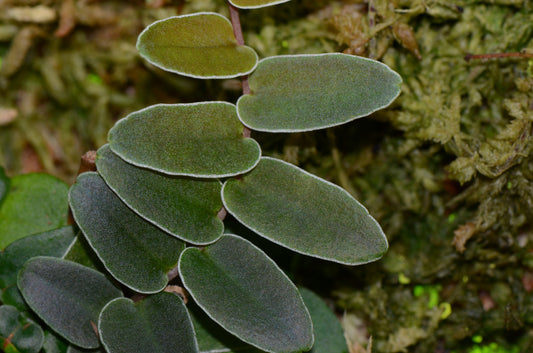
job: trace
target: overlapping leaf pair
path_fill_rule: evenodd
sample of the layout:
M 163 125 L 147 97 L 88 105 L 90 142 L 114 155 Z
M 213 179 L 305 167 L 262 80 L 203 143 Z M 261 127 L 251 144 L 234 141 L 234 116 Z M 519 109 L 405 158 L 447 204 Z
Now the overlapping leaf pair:
M 135 351 L 138 346 L 149 352 L 200 352 L 247 347 L 247 352 L 298 352 L 311 349 L 316 340 L 315 352 L 339 353 L 346 349 L 344 342 L 320 347 L 320 332 L 313 332 L 312 315 L 323 315 L 323 308 L 309 292 L 298 290 L 277 265 L 252 242 L 234 234 L 225 234 L 220 210 L 224 209 L 259 236 L 299 253 L 352 266 L 379 259 L 387 249 L 387 240 L 378 224 L 362 205 L 341 188 L 278 159 L 263 157 L 257 141 L 243 136 L 244 126 L 252 130 L 271 132 L 309 131 L 342 124 L 367 115 L 390 104 L 399 93 L 400 77 L 383 64 L 371 60 L 340 54 L 280 56 L 260 60 L 252 48 L 237 45 L 230 22 L 216 13 L 198 13 L 155 22 L 140 35 L 137 45 L 143 57 L 163 69 L 198 78 L 225 78 L 249 75 L 251 93 L 240 98 L 235 105 L 225 102 L 155 105 L 131 114 L 118 122 L 109 133 L 109 143 L 98 150 L 96 163 L 98 172 L 83 173 L 69 191 L 69 200 L 74 218 L 88 244 L 113 280 L 134 291 L 148 296 L 136 303 L 126 297 L 101 273 L 70 261 L 48 257 L 36 257 L 25 263 L 19 277 L 19 285 L 26 302 L 52 328 L 74 345 L 87 349 L 99 348 L 101 341 L 107 352 Z M 162 291 L 169 282 L 167 272 L 177 267 L 181 282 L 196 303 L 189 311 L 179 297 Z M 249 8 L 267 6 L 286 1 L 232 0 L 234 6 Z M 229 344 L 211 331 L 212 321 L 236 337 Z

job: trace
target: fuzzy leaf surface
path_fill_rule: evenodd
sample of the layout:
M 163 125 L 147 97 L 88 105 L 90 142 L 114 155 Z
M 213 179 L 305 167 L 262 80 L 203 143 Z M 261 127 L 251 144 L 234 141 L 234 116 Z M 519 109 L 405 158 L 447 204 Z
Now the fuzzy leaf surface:
M 260 61 L 256 70 L 250 75 L 249 82 L 251 94 L 242 96 L 237 103 L 239 117 L 244 125 L 253 130 L 272 132 L 294 132 L 315 130 L 339 125 L 370 114 L 389 105 L 400 94 L 401 77 L 384 64 L 370 59 L 339 53 L 300 55 L 270 57 Z
M 328 307 L 324 301 L 317 295 L 311 291 L 305 288 L 299 288 L 300 293 L 310 313 L 313 323 L 313 329 L 315 340 L 313 347 L 309 353 L 348 353 L 348 348 L 342 327 L 339 321 L 333 312 Z
M 307 310 L 296 288 L 288 278 L 267 255 L 248 241 L 234 235 L 224 235 L 215 243 L 201 250 L 194 248 L 187 248 L 180 258 L 179 269 L 184 285 L 199 306 L 217 323 L 243 341 L 268 352 L 298 352 L 310 349 L 313 343 L 312 324 Z
M 99 173 L 110 187 L 124 203 L 140 216 L 169 233 L 187 242 L 199 245 L 212 242 L 222 235 L 224 228 L 222 221 L 217 217 L 217 213 L 222 207 L 220 196 L 221 185 L 220 181 L 211 179 L 196 179 L 162 174 L 151 170 L 134 166 L 124 161 L 111 151 L 108 145 L 104 145 L 98 152 L 96 163 Z
M 68 341 L 80 347 L 90 349 L 99 347 L 100 343 L 93 327 L 97 323 L 99 313 L 106 303 L 115 298 L 122 296 L 121 292 L 101 273 L 72 262 L 52 257 L 35 257 L 27 261 L 19 273 L 18 285 L 28 305 L 48 326 Z
M 4 352 L 36 353 L 40 351 L 44 341 L 44 334 L 40 326 L 31 320 L 27 318 L 14 307 L 9 305 L 0 305 L 0 346 Z
M 5 248 L 10 243 L 25 236 L 58 228 L 67 224 L 68 208 L 67 200 L 68 186 L 62 181 L 50 175 L 39 173 L 32 173 L 14 177 L 10 181 L 10 187 L 8 192 L 0 206 L 0 250 Z
M 258 162 L 261 152 L 259 145 L 254 139 L 242 137 L 243 127 L 238 119 L 235 106 L 225 102 L 204 102 L 188 104 L 158 104 L 133 113 L 117 122 L 108 135 L 111 150 L 127 162 L 132 164 L 161 172 L 165 174 L 212 178 L 227 177 L 243 173 L 252 169 Z
M 263 157 L 256 168 L 239 180 L 235 179 L 228 180 L 223 187 L 223 201 L 226 208 L 237 220 L 258 234 L 278 244 L 303 254 L 348 265 L 355 265 L 365 263 L 379 259 L 389 247 L 386 238 L 379 225 L 363 206 L 343 189 L 311 174 L 293 165 L 274 158 Z
M 284 3 L 289 1 L 291 0 L 229 0 L 230 3 L 236 7 L 244 9 L 249 9 L 265 7 L 279 4 Z
M 101 312 L 98 326 L 101 339 L 105 348 L 108 353 L 131 352 L 136 352 L 140 351 L 154 353 L 194 353 L 199 352 L 191 321 L 184 303 L 177 295 L 165 292 L 155 294 L 135 303 L 127 298 L 117 298 L 108 303 Z
M 26 261 L 35 256 L 45 256 L 62 257 L 68 250 L 75 238 L 72 226 L 68 226 L 34 235 L 28 236 L 13 242 L 0 254 L 0 301 L 6 304 L 12 305 L 21 310 L 25 310 L 26 306 L 16 285 L 18 272 Z
M 134 290 L 143 293 L 154 293 L 163 289 L 169 281 L 165 274 L 177 264 L 180 252 L 184 249 L 184 243 L 178 239 L 169 235 L 140 217 L 128 208 L 112 191 L 98 174 L 94 172 L 88 172 L 80 175 L 70 191 L 69 200 L 74 218 L 85 236 L 88 242 L 112 276 L 125 285 Z
M 144 58 L 161 69 L 196 78 L 229 78 L 244 75 L 252 71 L 257 65 L 258 57 L 254 50 L 247 46 L 239 46 L 233 33 L 231 22 L 226 18 L 216 13 L 203 12 L 187 15 L 172 17 L 155 22 L 146 28 L 140 35 L 137 42 L 137 49 Z

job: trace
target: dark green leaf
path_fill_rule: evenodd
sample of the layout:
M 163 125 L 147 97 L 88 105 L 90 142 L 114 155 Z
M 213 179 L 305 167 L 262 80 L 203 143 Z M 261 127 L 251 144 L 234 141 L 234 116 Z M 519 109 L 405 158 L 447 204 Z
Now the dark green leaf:
M 27 318 L 14 307 L 7 305 L 2 305 L 0 308 L 0 346 L 6 351 L 13 350 L 14 352 L 27 353 L 38 353 L 42 346 L 44 341 L 44 335 L 40 326 Z
M 334 53 L 328 54 L 283 56 L 271 57 L 262 60 L 255 71 L 250 77 L 249 82 L 252 94 L 240 97 L 237 104 L 239 117 L 243 124 L 254 130 L 273 132 L 285 132 L 308 131 L 339 125 L 370 114 L 389 105 L 400 94 L 401 77 L 385 65 L 379 62 L 365 58 L 346 54 Z
M 98 325 L 101 339 L 105 348 L 108 353 L 131 352 L 170 353 L 193 353 L 198 352 L 198 347 L 188 312 L 183 302 L 177 295 L 165 292 L 147 297 L 141 301 L 134 303 L 128 298 L 118 298 L 108 303 L 101 312 Z
M 69 198 L 73 216 L 91 246 L 108 271 L 120 282 L 136 291 L 143 293 L 154 293 L 163 289 L 168 282 L 166 273 L 177 264 L 180 252 L 184 249 L 184 243 L 149 223 L 130 210 L 109 188 L 98 174 L 93 172 L 89 172 L 80 175 L 70 191 Z
M 5 174 L 4 170 L 1 166 L 0 169 L 0 208 L 1 208 L 3 201 L 9 190 L 10 184 L 10 180 Z
M 84 348 L 97 348 L 100 344 L 94 329 L 100 312 L 104 305 L 111 300 L 122 295 L 121 291 L 116 288 L 103 274 L 69 261 L 51 257 L 35 257 L 26 262 L 19 274 L 18 285 L 28 305 L 49 327 L 70 342 Z
M 165 70 L 196 78 L 228 78 L 243 75 L 252 71 L 257 64 L 258 56 L 252 48 L 245 46 L 238 46 L 229 20 L 216 13 L 197 13 L 192 15 L 177 16 L 155 22 L 146 28 L 140 35 L 137 42 L 137 47 L 141 55 L 151 63 Z
M 10 243 L 25 236 L 57 228 L 66 225 L 68 213 L 68 207 L 67 198 L 68 186 L 63 182 L 56 178 L 45 174 L 36 173 L 17 176 L 11 179 L 11 186 L 0 208 L 0 250 L 5 248 Z
M 309 310 L 313 323 L 313 329 L 315 340 L 313 348 L 309 353 L 348 353 L 348 349 L 343 330 L 338 319 L 332 311 L 327 306 L 321 298 L 309 290 L 301 287 L 299 290 L 306 305 Z
M 258 8 L 270 6 L 291 1 L 289 0 L 229 0 L 230 3 L 239 8 L 248 9 Z
M 386 252 L 388 245 L 385 235 L 376 221 L 361 204 L 340 187 L 317 177 L 291 164 L 276 159 L 264 157 L 255 169 L 240 179 L 229 179 L 223 187 L 223 201 L 227 210 L 239 221 L 260 235 L 276 243 L 300 253 L 349 265 L 355 265 L 377 260 Z
M 42 350 L 45 353 L 67 353 L 68 343 L 59 337 L 52 333 L 46 330 L 45 335 L 45 340 L 43 345 Z
M 272 260 L 250 242 L 233 235 L 224 235 L 215 243 L 201 250 L 194 248 L 187 248 L 180 257 L 179 268 L 183 283 L 197 304 L 214 320 L 228 331 L 249 344 L 269 352 L 289 352 L 309 350 L 313 342 L 311 319 L 302 299 L 294 285 Z
M 225 102 L 206 102 L 190 104 L 163 104 L 155 105 L 133 113 L 118 122 L 110 131 L 108 136 L 111 150 L 129 163 L 168 174 L 215 178 L 236 175 L 251 170 L 257 163 L 261 153 L 259 145 L 255 140 L 242 137 L 243 127 L 238 119 L 235 106 Z
M 107 144 L 98 150 L 97 165 L 98 171 L 112 190 L 117 194 L 119 198 L 135 212 L 158 227 L 181 239 L 193 244 L 206 244 L 214 241 L 223 234 L 224 227 L 222 221 L 216 216 L 222 207 L 220 196 L 221 185 L 220 181 L 211 179 L 196 179 L 166 175 L 148 169 L 136 167 L 126 162 L 117 156 L 110 150 Z

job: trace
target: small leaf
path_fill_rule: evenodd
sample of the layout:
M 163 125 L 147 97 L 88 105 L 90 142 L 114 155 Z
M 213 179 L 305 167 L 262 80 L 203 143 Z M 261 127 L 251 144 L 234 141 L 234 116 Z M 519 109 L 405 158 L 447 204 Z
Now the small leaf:
M 210 179 L 195 179 L 165 175 L 151 170 L 137 167 L 127 163 L 112 152 L 108 145 L 104 145 L 98 152 L 96 163 L 99 172 L 109 186 L 128 207 L 145 219 L 169 233 L 190 243 L 200 245 L 212 242 L 222 235 L 224 228 L 222 221 L 216 215 L 223 206 L 220 197 L 221 181 Z
M 172 17 L 155 22 L 146 28 L 140 35 L 137 42 L 137 48 L 141 55 L 151 63 L 165 70 L 196 78 L 230 78 L 247 74 L 254 70 L 258 60 L 257 55 L 253 49 L 247 46 L 238 46 L 233 32 L 231 22 L 220 14 L 203 12 L 187 15 Z
M 40 351 L 44 341 L 44 334 L 40 326 L 28 319 L 13 306 L 3 305 L 0 308 L 0 348 L 5 352 L 14 351 L 12 352 L 29 353 L 36 353 Z
M 66 225 L 67 221 L 68 211 L 67 196 L 68 188 L 67 184 L 56 178 L 49 175 L 38 173 L 20 175 L 11 179 L 11 185 L 7 194 L 0 208 L 0 250 L 5 248 L 10 243 L 25 236 L 57 228 Z
M 141 301 L 135 303 L 131 300 L 126 298 L 118 298 L 108 303 L 101 312 L 98 325 L 101 339 L 105 348 L 108 353 L 123 352 L 178 353 L 199 352 L 191 321 L 184 303 L 177 295 L 165 292 L 161 292 L 155 295 L 149 296 Z
M 284 3 L 289 1 L 291 0 L 230 0 L 228 1 L 236 7 L 244 9 L 249 9 L 265 7 L 279 4 Z
M 370 114 L 389 105 L 400 94 L 401 77 L 384 64 L 367 58 L 338 53 L 324 54 L 284 56 L 269 57 L 260 61 L 256 71 L 248 78 L 252 94 L 242 96 L 237 103 L 238 114 L 243 124 L 253 130 L 272 132 L 288 132 L 307 131 L 336 126 Z
M 91 246 L 110 274 L 123 284 L 136 291 L 143 293 L 154 293 L 163 289 L 168 282 L 166 273 L 177 264 L 180 252 L 184 249 L 184 243 L 149 223 L 131 211 L 107 186 L 104 181 L 97 173 L 89 172 L 80 175 L 70 191 L 69 200 L 74 218 Z
M 225 207 L 237 220 L 260 235 L 276 243 L 300 253 L 349 265 L 355 265 L 377 260 L 384 254 L 388 247 L 386 238 L 378 223 L 359 202 L 351 197 L 346 191 L 295 166 L 277 159 L 263 157 L 255 169 L 240 179 L 231 179 L 224 184 L 222 194 Z
M 5 174 L 4 170 L 1 166 L 0 169 L 0 207 L 1 207 L 5 197 L 7 195 L 10 185 L 10 180 Z
M 97 323 L 98 315 L 106 303 L 122 294 L 103 274 L 69 261 L 50 257 L 34 257 L 25 263 L 19 274 L 18 285 L 28 305 L 49 327 L 70 342 L 80 347 L 90 349 L 99 347 L 100 344 L 93 325 Z
M 21 311 L 26 309 L 24 302 L 21 297 L 16 285 L 18 272 L 26 261 L 35 256 L 45 256 L 62 257 L 70 247 L 74 240 L 74 232 L 72 226 L 68 226 L 57 229 L 26 237 L 13 242 L 0 255 L 0 298 L 3 303 L 12 305 Z
M 89 350 L 80 348 L 75 346 L 70 345 L 68 348 L 66 353 L 106 353 L 102 348 L 96 349 L 92 350 L 94 349 Z
M 49 331 L 45 331 L 45 338 L 42 350 L 45 353 L 67 353 L 68 345 L 66 341 L 62 339 L 58 336 Z
M 321 298 L 309 290 L 301 287 L 299 290 L 306 305 L 309 310 L 313 323 L 313 329 L 315 340 L 312 350 L 308 353 L 348 353 L 348 349 L 341 324 L 335 315 Z
M 238 119 L 235 106 L 225 102 L 204 102 L 189 104 L 158 104 L 133 113 L 122 119 L 111 129 L 108 136 L 111 150 L 129 163 L 168 174 L 215 178 L 232 176 L 251 170 L 258 162 L 261 152 L 258 143 L 250 138 L 242 138 L 243 127 Z
M 201 250 L 192 247 L 185 250 L 180 258 L 179 269 L 184 285 L 199 306 L 214 320 L 228 331 L 247 343 L 269 352 L 285 352 L 302 351 L 310 349 L 313 343 L 312 324 L 307 310 L 298 292 L 292 283 L 269 257 L 248 241 L 233 235 L 224 235 L 215 243 Z

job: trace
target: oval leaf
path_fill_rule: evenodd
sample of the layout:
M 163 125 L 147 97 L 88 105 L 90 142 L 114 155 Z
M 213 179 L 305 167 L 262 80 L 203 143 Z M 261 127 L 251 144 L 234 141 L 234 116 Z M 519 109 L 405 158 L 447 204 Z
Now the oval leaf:
M 279 4 L 284 3 L 289 1 L 291 0 L 229 0 L 230 3 L 236 7 L 244 9 L 249 9 L 265 7 Z
M 94 328 L 97 322 L 99 313 L 106 303 L 122 294 L 103 274 L 69 261 L 50 257 L 34 257 L 25 263 L 19 274 L 18 285 L 28 305 L 47 325 L 71 343 L 87 349 L 97 348 L 100 344 Z
M 389 105 L 400 94 L 401 77 L 384 64 L 367 58 L 337 53 L 327 54 L 303 55 L 268 57 L 259 63 L 257 69 L 248 79 L 252 94 L 242 96 L 237 103 L 239 117 L 243 124 L 254 130 L 273 132 L 286 132 L 309 131 L 339 125 L 370 114 Z
M 7 352 L 36 353 L 40 351 L 44 341 L 44 334 L 40 326 L 28 319 L 13 306 L 3 305 L 0 308 L 0 347 L 2 348 L 2 352 Z
M 190 104 L 158 104 L 133 113 L 122 119 L 111 129 L 108 136 L 111 150 L 129 163 L 168 174 L 215 178 L 232 176 L 251 170 L 258 162 L 261 152 L 258 144 L 254 139 L 242 137 L 243 128 L 238 119 L 234 105 L 224 102 L 205 102 Z
M 155 295 L 149 296 L 141 301 L 135 303 L 131 300 L 126 298 L 118 298 L 110 302 L 105 306 L 100 314 L 98 328 L 103 345 L 108 353 L 129 352 L 172 353 L 192 353 L 199 352 L 190 317 L 182 300 L 176 295 L 164 292 Z
M 180 252 L 184 249 L 184 243 L 152 225 L 131 211 L 107 186 L 103 180 L 97 173 L 89 172 L 80 175 L 70 191 L 69 200 L 74 218 L 88 241 L 108 271 L 120 282 L 134 290 L 143 293 L 154 293 L 163 289 L 169 281 L 165 274 L 177 264 Z
M 187 242 L 199 245 L 213 242 L 222 235 L 224 229 L 223 222 L 216 216 L 222 207 L 220 195 L 221 185 L 220 181 L 209 179 L 195 179 L 165 175 L 148 169 L 136 167 L 126 162 L 113 153 L 108 145 L 104 145 L 98 152 L 96 163 L 99 173 L 108 185 L 126 205 L 139 215 L 165 231 Z
M 57 228 L 66 225 L 68 214 L 68 207 L 67 200 L 68 186 L 62 181 L 49 175 L 38 173 L 33 173 L 14 177 L 10 181 L 11 186 L 0 208 L 0 250 L 5 248 L 10 243 L 25 236 Z
M 239 180 L 231 179 L 224 184 L 222 194 L 225 207 L 236 219 L 260 235 L 276 243 L 300 253 L 344 264 L 355 265 L 369 262 L 380 258 L 388 248 L 386 237 L 376 221 L 361 204 L 340 187 L 317 177 L 291 164 L 276 159 L 264 157 L 254 170 Z
M 258 57 L 254 50 L 247 46 L 239 46 L 236 41 L 230 20 L 216 13 L 203 13 L 172 17 L 155 22 L 146 28 L 140 35 L 137 42 L 137 48 L 141 55 L 151 63 L 165 70 L 196 78 L 230 78 L 250 73 L 257 65 Z
M 348 353 L 348 348 L 342 327 L 339 321 L 333 312 L 328 307 L 324 301 L 317 295 L 309 290 L 304 288 L 300 288 L 299 291 L 310 313 L 313 323 L 313 329 L 315 340 L 312 350 L 308 353 Z
M 224 235 L 215 243 L 202 250 L 195 248 L 187 248 L 180 258 L 179 269 L 184 285 L 199 306 L 214 320 L 228 331 L 247 343 L 269 352 L 283 352 L 304 351 L 310 349 L 313 343 L 312 324 L 307 310 L 295 286 L 269 257 L 248 241 L 233 235 Z

